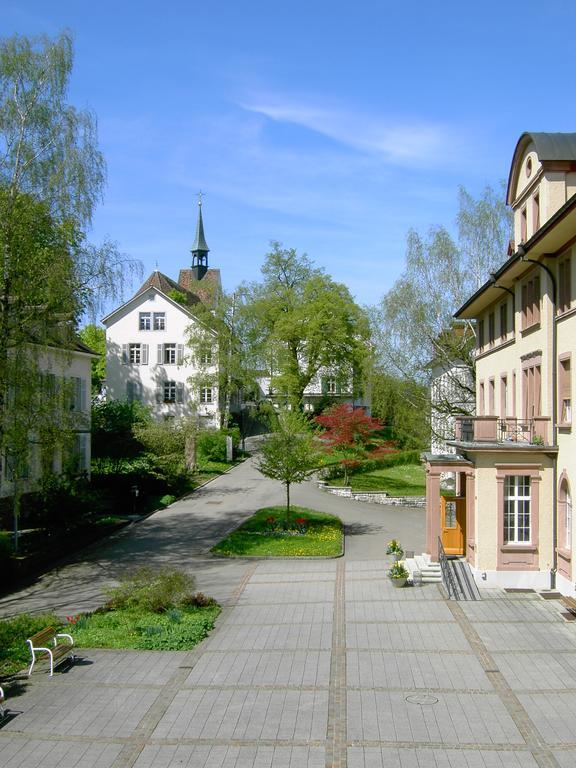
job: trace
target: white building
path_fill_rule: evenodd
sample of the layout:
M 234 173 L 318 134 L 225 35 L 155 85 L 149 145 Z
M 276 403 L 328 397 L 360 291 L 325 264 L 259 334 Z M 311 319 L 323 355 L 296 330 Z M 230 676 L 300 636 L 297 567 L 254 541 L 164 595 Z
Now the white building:
M 205 240 L 200 201 L 196 237 L 192 249 L 192 268 L 180 270 L 178 283 L 157 270 L 144 283 L 134 297 L 101 320 L 106 328 L 106 375 L 107 399 L 118 400 L 139 401 L 150 408 L 155 418 L 180 418 L 197 413 L 202 427 L 219 427 L 221 404 L 216 382 L 218 346 L 216 333 L 203 325 L 194 312 L 194 307 L 200 303 L 216 303 L 222 292 L 219 269 L 208 269 L 207 256 L 209 250 Z M 196 358 L 187 343 L 195 328 L 201 329 L 210 341 Z M 200 380 L 203 376 L 207 381 L 203 384 Z
M 38 383 L 44 388 L 51 401 L 51 409 L 41 406 L 37 413 L 29 412 L 30 424 L 27 455 L 23 461 L 16 462 L 9 449 L 0 458 L 0 496 L 11 496 L 14 492 L 15 480 L 20 482 L 20 491 L 25 493 L 34 490 L 47 467 L 56 475 L 68 468 L 79 474 L 90 475 L 91 449 L 90 441 L 91 423 L 90 403 L 91 371 L 91 361 L 98 355 L 79 341 L 75 341 L 71 348 L 48 347 L 38 350 L 32 344 L 25 354 L 30 356 L 30 369 L 39 372 Z M 61 444 L 50 442 L 48 447 L 43 441 L 38 420 L 48 418 L 48 413 L 52 414 L 57 429 L 64 421 L 67 434 Z M 32 397 L 30 401 L 42 404 L 42 395 L 36 392 L 37 401 Z

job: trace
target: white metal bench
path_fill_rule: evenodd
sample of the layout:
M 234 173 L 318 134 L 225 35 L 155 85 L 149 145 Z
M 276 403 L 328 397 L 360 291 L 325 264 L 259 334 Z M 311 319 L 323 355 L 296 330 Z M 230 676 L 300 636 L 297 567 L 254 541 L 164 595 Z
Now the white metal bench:
M 48 659 L 50 666 L 50 676 L 53 676 L 54 667 L 68 658 L 74 660 L 74 642 L 72 636 L 66 633 L 57 633 L 52 627 L 48 627 L 33 636 L 27 640 L 32 656 L 32 662 L 28 674 L 29 677 L 37 660 L 39 661 Z M 60 638 L 68 640 L 62 642 Z
M 4 705 L 5 699 L 4 692 L 1 686 L 0 688 L 0 721 L 4 719 L 4 718 L 8 713 Z

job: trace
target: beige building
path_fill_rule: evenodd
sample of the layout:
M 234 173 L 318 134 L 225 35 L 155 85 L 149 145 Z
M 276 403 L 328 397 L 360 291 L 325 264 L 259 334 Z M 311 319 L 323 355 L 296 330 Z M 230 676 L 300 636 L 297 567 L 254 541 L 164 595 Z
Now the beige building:
M 447 554 L 466 556 L 477 582 L 508 587 L 556 588 L 566 595 L 576 595 L 572 557 L 576 544 L 573 528 L 572 501 L 576 480 L 576 424 L 572 431 L 572 355 L 576 355 L 576 290 L 572 265 L 576 254 L 576 134 L 525 133 L 520 137 L 513 156 L 506 198 L 514 213 L 514 240 L 507 260 L 456 313 L 456 318 L 476 320 L 477 336 L 476 369 L 476 416 L 457 418 L 453 442 L 457 455 L 427 456 L 427 551 L 437 559 L 440 539 Z M 457 498 L 441 499 L 440 476 L 449 470 L 457 476 Z

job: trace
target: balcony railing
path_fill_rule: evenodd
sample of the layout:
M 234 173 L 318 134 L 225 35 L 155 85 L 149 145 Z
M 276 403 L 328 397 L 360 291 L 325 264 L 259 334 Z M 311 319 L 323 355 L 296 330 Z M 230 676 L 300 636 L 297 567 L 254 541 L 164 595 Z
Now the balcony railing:
M 549 444 L 549 417 L 540 416 L 529 419 L 522 419 L 509 417 L 505 418 L 500 418 L 496 416 L 460 416 L 456 418 L 455 431 L 455 440 L 463 443 L 477 442 L 527 444 Z

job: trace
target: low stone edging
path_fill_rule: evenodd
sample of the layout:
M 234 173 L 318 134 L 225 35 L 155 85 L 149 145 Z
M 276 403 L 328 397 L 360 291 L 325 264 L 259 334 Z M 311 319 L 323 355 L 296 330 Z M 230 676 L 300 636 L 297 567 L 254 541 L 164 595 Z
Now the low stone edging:
M 360 502 L 396 506 L 406 506 L 418 508 L 423 508 L 427 505 L 424 497 L 394 497 L 390 496 L 384 492 L 353 492 L 350 486 L 330 486 L 324 481 L 318 481 L 318 485 L 319 489 L 340 497 L 347 498 Z

